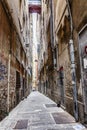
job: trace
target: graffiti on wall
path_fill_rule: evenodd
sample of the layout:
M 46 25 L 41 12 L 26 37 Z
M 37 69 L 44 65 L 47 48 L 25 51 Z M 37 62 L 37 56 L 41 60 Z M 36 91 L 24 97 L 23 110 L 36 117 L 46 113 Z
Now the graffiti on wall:
M 7 69 L 5 65 L 1 62 L 0 63 L 0 82 L 2 79 L 3 81 L 7 73 Z

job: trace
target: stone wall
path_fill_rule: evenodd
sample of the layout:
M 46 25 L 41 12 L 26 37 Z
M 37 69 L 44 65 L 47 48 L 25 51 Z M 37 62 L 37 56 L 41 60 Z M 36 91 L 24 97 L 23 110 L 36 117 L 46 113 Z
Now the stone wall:
M 17 104 L 17 94 L 16 87 L 17 87 L 16 83 L 18 79 L 20 83 L 19 94 L 19 100 L 20 102 L 24 95 L 25 97 L 30 93 L 26 93 L 29 88 L 28 84 L 23 83 L 23 79 L 21 83 L 21 78 L 17 79 L 16 74 L 17 70 L 19 73 L 19 75 L 27 81 L 27 76 L 26 67 L 27 59 L 26 54 L 19 36 L 17 30 L 17 29 L 13 23 L 13 19 L 14 20 L 7 11 L 7 6 L 4 5 L 2 1 L 0 1 L 0 120 L 2 120 L 8 113 L 8 95 L 9 97 L 9 110 L 12 110 Z M 22 94 L 22 88 L 27 89 L 23 96 Z M 8 91 L 8 85 L 9 87 L 9 94 Z M 8 83 L 8 79 L 9 77 L 9 81 Z
M 79 114 L 79 118 L 82 122 L 85 121 L 84 114 L 85 116 L 84 101 L 84 94 L 82 86 L 83 86 L 81 80 L 81 75 L 82 77 L 81 72 L 80 59 L 79 50 L 80 52 L 79 47 L 79 43 L 78 39 L 79 33 L 83 27 L 87 24 L 87 2 L 86 0 L 80 1 L 82 0 L 76 0 L 72 2 L 71 5 L 72 14 L 73 20 L 74 29 L 73 33 L 74 31 L 73 35 L 74 39 L 75 52 L 76 68 L 77 82 L 78 98 L 78 104 Z
M 53 54 L 53 53 L 56 47 L 57 51 L 57 66 L 52 70 L 49 69 L 49 71 L 46 70 L 46 74 L 48 81 L 47 95 L 55 101 L 55 102 L 64 106 L 68 112 L 74 116 L 74 104 L 73 95 L 74 97 L 72 82 L 71 63 L 70 54 L 70 50 L 69 41 L 71 37 L 70 36 L 71 32 L 70 27 L 70 16 L 67 4 L 66 5 L 66 0 L 58 0 L 56 1 L 54 0 L 53 5 L 54 31 L 55 29 L 54 34 L 55 38 L 54 39 L 54 48 L 51 48 L 50 41 L 51 34 L 50 31 L 50 20 L 47 25 L 46 22 L 48 20 L 49 16 L 49 2 L 48 0 L 47 7 L 48 15 L 46 12 L 46 16 L 42 16 L 44 17 L 42 20 L 44 19 L 43 30 L 45 26 L 47 29 L 46 33 L 44 33 L 45 36 L 43 37 L 47 37 L 47 42 L 45 43 L 48 48 L 48 50 L 45 50 L 48 55 L 47 67 L 49 68 L 52 62 Z M 81 78 L 82 76 L 81 71 L 79 49 L 79 43 L 78 39 L 79 33 L 84 26 L 87 25 L 87 0 L 76 0 L 72 1 L 68 1 L 70 2 L 70 7 L 72 16 L 73 26 L 73 31 L 74 49 L 75 58 L 76 72 L 76 80 L 77 94 L 78 110 L 78 114 L 79 120 L 83 122 L 85 121 L 84 116 L 85 112 L 84 105 L 84 93 L 83 91 Z M 60 73 L 60 69 L 63 68 L 63 74 L 62 81 L 61 80 Z M 64 98 L 64 102 L 62 105 L 62 98 Z M 60 82 L 63 82 L 63 86 L 60 85 Z M 64 92 L 63 94 L 61 90 L 61 89 L 61 87 Z M 87 111 L 86 113 L 86 121 L 87 119 Z M 44 63 L 42 68 L 44 68 Z M 44 74 L 43 72 L 43 76 L 44 78 Z M 52 51 L 50 50 L 53 49 Z
M 0 119 L 2 119 L 4 115 L 5 116 L 6 116 L 7 108 L 7 94 L 8 78 L 8 59 L 10 44 L 10 34 L 11 36 L 10 31 L 11 28 L 10 27 L 9 21 L 4 10 L 2 5 L 0 1 Z

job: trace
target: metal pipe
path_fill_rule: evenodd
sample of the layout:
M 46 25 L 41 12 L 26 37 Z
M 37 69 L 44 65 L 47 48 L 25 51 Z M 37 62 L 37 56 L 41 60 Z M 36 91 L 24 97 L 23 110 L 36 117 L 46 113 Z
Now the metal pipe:
M 12 50 L 11 52 L 12 46 L 12 35 L 10 35 L 10 46 L 9 50 L 10 48 L 9 52 L 9 56 L 8 59 L 9 57 L 8 62 L 8 83 L 7 96 L 7 109 L 8 115 L 9 113 L 10 109 L 9 111 L 10 107 L 10 74 L 11 62 L 11 58 Z M 12 28 L 13 30 L 12 25 L 12 23 L 11 26 L 10 34 L 12 34 Z
M 50 2 L 50 25 L 51 37 L 51 46 L 53 50 L 54 44 L 54 37 L 53 24 L 53 4 L 52 0 L 48 1 Z
M 8 67 L 8 90 L 6 91 L 8 91 L 7 104 L 7 111 L 9 114 L 9 110 L 10 100 L 10 87 L 9 89 L 10 85 L 10 66 L 11 58 L 11 54 L 9 54 Z
M 52 59 L 53 57 L 53 63 L 55 69 L 55 63 L 54 58 L 55 60 L 54 51 L 54 22 L 53 9 L 53 0 L 49 0 L 50 6 L 50 26 L 51 38 L 51 45 L 53 54 Z
M 77 95 L 77 90 L 76 77 L 76 70 L 75 61 L 74 48 L 73 35 L 73 23 L 71 11 L 70 6 L 69 0 L 66 0 L 67 4 L 70 17 L 70 24 L 71 34 L 69 43 L 70 51 L 71 67 L 72 81 L 73 90 L 73 94 L 74 106 L 74 116 L 76 121 L 78 121 L 78 108 Z
M 71 11 L 70 6 L 69 0 L 66 0 L 66 2 L 67 4 L 70 17 L 70 23 L 71 35 L 71 39 L 73 39 L 73 23 Z

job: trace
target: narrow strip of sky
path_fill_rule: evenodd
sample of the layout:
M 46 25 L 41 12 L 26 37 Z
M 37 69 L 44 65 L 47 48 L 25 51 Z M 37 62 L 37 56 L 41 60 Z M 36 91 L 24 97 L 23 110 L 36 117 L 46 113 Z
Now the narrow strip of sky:
M 40 5 L 41 4 L 41 0 L 28 0 L 29 4 L 33 4 L 38 5 L 39 4 Z

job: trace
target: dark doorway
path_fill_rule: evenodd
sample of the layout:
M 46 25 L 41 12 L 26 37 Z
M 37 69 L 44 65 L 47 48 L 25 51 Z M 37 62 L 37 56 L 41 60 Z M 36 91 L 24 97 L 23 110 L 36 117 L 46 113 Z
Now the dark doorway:
M 16 104 L 18 104 L 20 100 L 20 86 L 21 88 L 20 79 L 20 74 L 17 70 L 16 73 Z
M 61 105 L 65 106 L 64 93 L 64 73 L 63 66 L 61 66 L 59 70 L 59 76 L 60 84 L 59 82 L 60 88 L 61 100 Z

